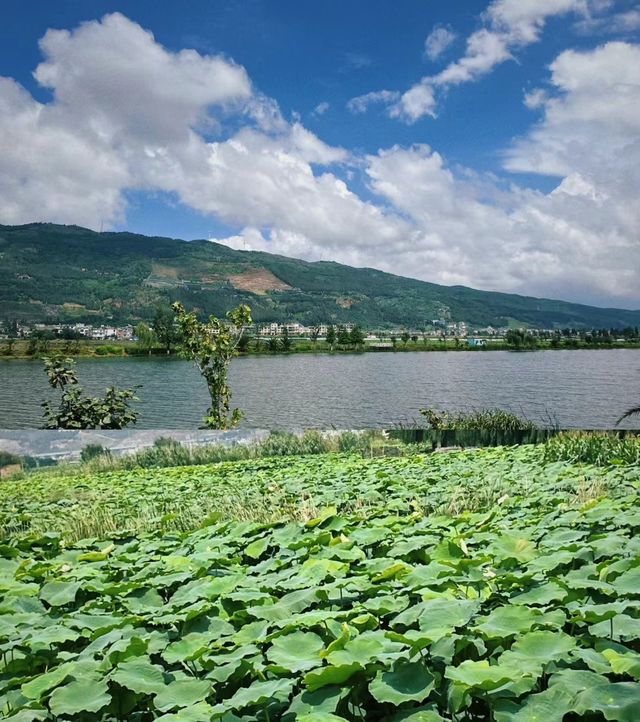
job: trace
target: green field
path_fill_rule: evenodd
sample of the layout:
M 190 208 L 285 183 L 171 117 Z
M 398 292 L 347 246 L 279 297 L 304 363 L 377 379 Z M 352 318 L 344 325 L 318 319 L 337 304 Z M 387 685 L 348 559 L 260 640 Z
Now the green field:
M 640 469 L 636 464 L 595 466 L 564 461 L 545 462 L 541 446 L 370 459 L 355 455 L 271 458 L 193 467 L 124 471 L 88 476 L 36 475 L 0 486 L 0 649 L 2 653 L 0 716 L 8 720 L 115 720 L 181 722 L 252 720 L 318 722 L 335 720 L 557 722 L 640 719 L 640 530 Z

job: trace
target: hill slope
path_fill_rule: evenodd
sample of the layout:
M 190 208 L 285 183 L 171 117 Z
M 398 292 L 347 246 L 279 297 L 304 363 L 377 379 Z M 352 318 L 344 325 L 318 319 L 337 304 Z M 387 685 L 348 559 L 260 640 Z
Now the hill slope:
M 437 317 L 479 325 L 505 326 L 512 322 L 540 327 L 620 327 L 640 324 L 640 311 L 598 308 L 572 303 L 476 290 L 460 286 L 448 287 L 397 276 L 372 269 L 358 269 L 331 262 L 309 262 L 265 253 L 239 251 L 204 240 L 191 242 L 126 233 L 98 233 L 80 227 L 45 224 L 31 224 L 20 226 L 0 226 L 0 319 L 74 321 L 121 324 L 151 318 L 158 303 L 180 300 L 187 306 L 219 315 L 241 302 L 250 304 L 256 322 L 296 320 L 309 324 L 325 322 L 340 323 L 352 322 L 368 327 L 406 326 L 420 328 Z

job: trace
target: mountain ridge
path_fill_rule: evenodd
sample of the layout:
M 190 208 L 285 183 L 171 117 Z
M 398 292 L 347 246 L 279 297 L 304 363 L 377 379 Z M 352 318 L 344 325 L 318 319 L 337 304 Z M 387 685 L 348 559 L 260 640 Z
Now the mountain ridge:
M 108 323 L 131 323 L 152 318 L 156 305 L 176 299 L 205 313 L 223 314 L 238 303 L 249 303 L 257 322 L 297 320 L 306 324 L 354 322 L 369 328 L 404 326 L 422 329 L 436 318 L 454 322 L 465 321 L 473 326 L 598 327 L 640 326 L 640 310 L 606 308 L 544 298 L 478 290 L 463 286 L 444 286 L 369 268 L 355 268 L 332 261 L 307 261 L 261 251 L 241 251 L 204 239 L 190 241 L 128 232 L 96 232 L 83 227 L 43 223 L 32 223 L 16 226 L 0 225 L 0 320 Z

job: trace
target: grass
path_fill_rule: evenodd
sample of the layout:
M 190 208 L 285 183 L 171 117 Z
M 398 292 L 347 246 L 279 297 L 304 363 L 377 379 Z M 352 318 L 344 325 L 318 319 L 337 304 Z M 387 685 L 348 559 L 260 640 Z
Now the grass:
M 614 434 L 583 432 L 567 432 L 558 435 L 547 441 L 544 446 L 544 458 L 545 462 L 562 461 L 592 464 L 600 466 L 621 465 L 640 465 L 640 436 L 619 436 Z

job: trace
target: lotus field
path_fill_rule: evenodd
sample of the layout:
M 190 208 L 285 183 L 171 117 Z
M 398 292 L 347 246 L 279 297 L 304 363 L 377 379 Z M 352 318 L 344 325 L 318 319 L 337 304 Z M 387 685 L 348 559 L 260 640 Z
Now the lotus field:
M 0 718 L 16 722 L 39 720 L 158 722 L 248 721 L 329 722 L 336 720 L 544 722 L 640 720 L 640 469 L 635 465 L 598 467 L 545 461 L 540 448 L 525 447 L 371 459 L 347 455 L 266 459 L 198 467 L 117 472 L 89 477 L 36 476 L 0 486 L 0 633 L 1 669 Z

